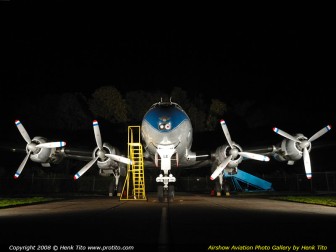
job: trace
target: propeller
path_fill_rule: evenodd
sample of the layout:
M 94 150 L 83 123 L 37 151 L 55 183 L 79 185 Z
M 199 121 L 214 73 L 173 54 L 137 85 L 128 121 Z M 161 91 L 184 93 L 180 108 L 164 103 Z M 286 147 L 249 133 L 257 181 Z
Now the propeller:
M 28 152 L 26 156 L 20 165 L 15 174 L 13 177 L 17 179 L 20 175 L 31 154 L 36 152 L 37 151 L 42 148 L 53 148 L 62 147 L 66 145 L 66 142 L 62 141 L 55 142 L 37 143 L 32 141 L 29 135 L 23 125 L 19 120 L 16 120 L 15 123 L 19 131 L 24 139 L 27 143 L 27 148 Z
M 275 127 L 273 129 L 274 132 L 284 137 L 297 143 L 298 143 L 298 147 L 302 150 L 303 154 L 303 158 L 306 176 L 308 180 L 312 178 L 311 165 L 309 153 L 308 148 L 311 147 L 311 143 L 317 139 L 319 138 L 330 130 L 331 130 L 331 125 L 327 125 L 312 136 L 308 139 L 304 138 L 305 139 L 301 140 L 289 134 L 282 130 Z
M 228 143 L 231 149 L 230 149 L 229 153 L 230 155 L 221 162 L 209 178 L 212 180 L 216 179 L 219 174 L 224 170 L 227 165 L 239 155 L 239 156 L 243 157 L 260 161 L 269 161 L 270 159 L 269 157 L 262 155 L 249 152 L 246 152 L 240 151 L 231 139 L 231 137 L 227 126 L 224 120 L 221 120 L 220 122 L 225 136 Z
M 74 175 L 74 180 L 76 180 L 84 174 L 87 170 L 93 166 L 98 159 L 104 160 L 106 157 L 114 160 L 118 162 L 121 162 L 127 164 L 132 164 L 132 160 L 128 158 L 121 156 L 113 154 L 108 153 L 104 150 L 100 131 L 98 121 L 94 119 L 93 124 L 93 128 L 96 142 L 98 149 L 97 153 L 96 151 L 96 156 L 88 163 Z

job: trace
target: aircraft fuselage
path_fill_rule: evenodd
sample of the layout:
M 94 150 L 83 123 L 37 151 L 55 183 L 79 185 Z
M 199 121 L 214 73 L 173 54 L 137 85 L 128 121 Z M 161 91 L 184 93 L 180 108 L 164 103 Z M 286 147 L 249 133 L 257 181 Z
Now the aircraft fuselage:
M 157 159 L 162 159 L 163 157 L 159 155 L 164 155 L 159 149 L 169 149 L 171 150 L 168 155 L 174 155 L 176 162 L 172 162 L 173 167 L 178 164 L 182 165 L 186 162 L 192 143 L 192 127 L 190 119 L 183 109 L 178 104 L 170 102 L 160 102 L 153 105 L 144 116 L 141 129 L 142 133 L 142 137 L 146 150 L 152 159 L 157 162 Z

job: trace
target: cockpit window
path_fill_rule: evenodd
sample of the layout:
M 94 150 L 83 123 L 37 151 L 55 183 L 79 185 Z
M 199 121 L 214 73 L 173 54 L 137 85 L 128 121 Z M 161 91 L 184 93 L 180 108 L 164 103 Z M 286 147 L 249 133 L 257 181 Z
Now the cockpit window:
M 161 102 L 153 105 L 150 110 L 146 113 L 144 117 L 144 121 L 148 122 L 152 127 L 156 129 L 162 133 L 168 132 L 173 130 L 185 120 L 189 120 L 188 116 L 185 113 L 176 103 L 171 103 L 173 102 L 165 103 Z
M 159 103 L 155 103 L 150 107 L 153 108 L 154 108 L 158 106 L 163 107 L 176 107 L 183 111 L 182 107 L 178 104 L 173 102 L 157 102 Z

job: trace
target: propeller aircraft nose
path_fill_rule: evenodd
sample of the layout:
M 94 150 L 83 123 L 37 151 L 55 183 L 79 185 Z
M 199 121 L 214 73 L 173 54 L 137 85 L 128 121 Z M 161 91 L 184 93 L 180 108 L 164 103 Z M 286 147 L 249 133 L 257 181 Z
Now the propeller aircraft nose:
M 300 147 L 303 148 L 308 148 L 309 147 L 311 143 L 309 141 L 305 140 L 304 140 L 300 143 Z
M 232 158 L 235 159 L 239 154 L 238 155 L 238 150 L 235 148 L 234 148 L 230 150 L 230 155 L 232 155 Z
M 34 152 L 37 148 L 36 149 L 36 144 L 31 142 L 32 143 L 27 144 L 27 149 L 31 151 L 32 152 Z

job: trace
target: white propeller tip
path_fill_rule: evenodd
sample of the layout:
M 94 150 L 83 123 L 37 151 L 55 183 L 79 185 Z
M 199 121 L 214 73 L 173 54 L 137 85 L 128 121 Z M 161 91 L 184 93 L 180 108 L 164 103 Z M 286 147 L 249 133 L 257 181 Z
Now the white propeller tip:
M 331 128 L 331 125 L 327 125 L 327 129 L 328 131 L 331 130 L 332 126 Z
M 210 177 L 210 180 L 213 180 L 216 179 L 211 176 Z
M 19 175 L 20 174 L 15 174 L 14 177 L 14 179 L 18 179 Z
M 279 130 L 278 128 L 274 127 L 273 126 L 273 131 L 277 133 Z
M 264 161 L 268 162 L 269 160 L 270 162 L 270 158 L 266 156 L 265 155 Z
M 93 120 L 93 126 L 98 126 L 98 121 L 97 120 Z
M 15 124 L 18 125 L 21 123 L 19 120 L 15 120 Z
M 37 148 L 56 148 L 63 147 L 67 144 L 65 143 L 67 142 L 61 141 L 57 142 L 53 142 L 43 143 L 36 145 Z
M 312 177 L 312 175 L 310 174 L 306 174 L 307 178 L 307 179 L 311 179 Z
M 77 180 L 80 176 L 78 173 L 74 175 L 74 180 Z
M 225 122 L 222 118 L 220 121 L 221 124 L 225 124 Z

